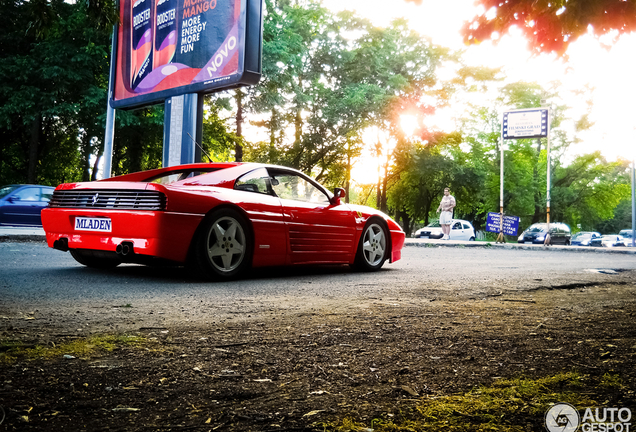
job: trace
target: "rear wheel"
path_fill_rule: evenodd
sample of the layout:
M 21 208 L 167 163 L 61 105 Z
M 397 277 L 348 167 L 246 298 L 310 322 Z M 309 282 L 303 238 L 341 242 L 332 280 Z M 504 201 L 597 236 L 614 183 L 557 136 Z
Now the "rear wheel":
M 388 255 L 388 243 L 389 239 L 386 229 L 382 223 L 376 220 L 371 220 L 366 225 L 361 236 L 355 261 L 356 268 L 366 271 L 377 271 L 382 267 Z
M 100 251 L 74 249 L 69 249 L 70 253 L 77 262 L 88 267 L 103 269 L 114 268 L 123 262 L 115 256 L 111 256 L 115 253 Z
M 475 237 L 473 236 L 472 235 L 469 239 L 469 241 L 475 241 Z
M 211 214 L 204 222 L 195 244 L 194 257 L 195 264 L 200 273 L 209 278 L 218 279 L 230 279 L 240 276 L 250 267 L 252 240 L 247 221 L 239 212 L 231 209 L 222 209 Z

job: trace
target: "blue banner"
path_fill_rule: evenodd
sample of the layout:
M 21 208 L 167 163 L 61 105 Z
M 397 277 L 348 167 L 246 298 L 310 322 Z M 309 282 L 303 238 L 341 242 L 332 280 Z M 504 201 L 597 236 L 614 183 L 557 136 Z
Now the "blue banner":
M 504 216 L 503 223 L 503 232 L 505 235 L 516 236 L 519 226 L 520 218 L 515 216 Z M 500 213 L 490 212 L 487 217 L 486 231 L 496 233 L 500 233 L 501 221 L 501 217 Z

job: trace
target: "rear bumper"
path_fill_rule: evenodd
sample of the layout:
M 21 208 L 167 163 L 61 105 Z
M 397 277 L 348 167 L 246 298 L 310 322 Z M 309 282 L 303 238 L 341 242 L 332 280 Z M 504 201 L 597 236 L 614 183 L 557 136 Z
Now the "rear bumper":
M 157 257 L 179 262 L 185 262 L 192 237 L 204 215 L 187 214 L 158 211 L 118 211 L 48 208 L 42 211 L 42 220 L 48 246 L 53 248 L 56 241 L 64 238 L 68 240 L 68 249 L 85 249 L 115 252 L 117 246 L 123 242 L 129 242 L 133 244 L 135 254 Z M 75 217 L 107 218 L 111 220 L 112 232 L 79 231 L 75 229 Z

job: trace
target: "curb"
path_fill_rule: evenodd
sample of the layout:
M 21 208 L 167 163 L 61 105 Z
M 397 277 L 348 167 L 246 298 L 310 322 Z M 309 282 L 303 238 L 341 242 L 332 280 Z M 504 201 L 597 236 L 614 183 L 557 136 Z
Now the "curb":
M 472 248 L 488 248 L 511 249 L 538 251 L 567 252 L 586 253 L 602 253 L 619 254 L 636 255 L 636 248 L 608 248 L 596 247 L 574 246 L 555 246 L 533 245 L 528 245 L 512 243 L 506 243 L 502 244 L 496 243 L 476 241 L 468 242 L 448 242 L 450 241 L 439 242 L 415 241 L 407 239 L 404 244 L 405 247 L 416 247 L 435 248 L 439 247 Z
M 40 235 L 18 234 L 13 235 L 0 235 L 0 242 L 46 242 L 46 235 Z

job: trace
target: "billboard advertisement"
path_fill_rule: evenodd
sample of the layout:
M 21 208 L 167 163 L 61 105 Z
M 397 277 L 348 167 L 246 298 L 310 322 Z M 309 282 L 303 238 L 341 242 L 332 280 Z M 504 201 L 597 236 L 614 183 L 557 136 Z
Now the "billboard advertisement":
M 260 78 L 261 67 L 262 23 L 262 6 L 260 0 L 119 0 L 121 22 L 116 33 L 117 42 L 114 86 L 111 104 L 114 108 L 131 108 L 158 102 L 170 97 L 187 93 L 207 92 L 257 83 Z

